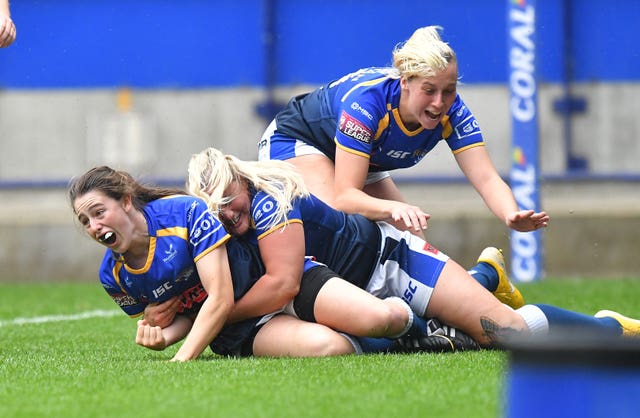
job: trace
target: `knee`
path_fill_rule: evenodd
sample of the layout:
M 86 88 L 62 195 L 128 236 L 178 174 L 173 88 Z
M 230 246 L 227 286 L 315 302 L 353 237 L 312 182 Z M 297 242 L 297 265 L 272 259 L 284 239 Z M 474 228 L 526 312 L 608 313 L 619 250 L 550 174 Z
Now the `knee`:
M 376 309 L 369 312 L 363 316 L 363 324 L 366 328 L 365 333 L 367 336 L 378 337 L 384 337 L 397 334 L 404 330 L 409 320 L 409 313 L 404 307 L 397 303 L 383 303 Z
M 341 355 L 352 354 L 356 351 L 352 343 L 348 339 L 348 338 L 334 331 L 318 333 L 314 336 L 313 341 L 309 341 L 311 349 L 312 356 L 324 357 L 327 356 L 337 356 Z

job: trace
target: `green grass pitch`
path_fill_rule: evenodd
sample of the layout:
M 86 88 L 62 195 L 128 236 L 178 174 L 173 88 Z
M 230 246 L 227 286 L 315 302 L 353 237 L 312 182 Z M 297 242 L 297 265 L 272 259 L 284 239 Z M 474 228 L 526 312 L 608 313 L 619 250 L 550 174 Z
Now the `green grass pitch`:
M 377 355 L 313 359 L 230 359 L 217 357 L 207 351 L 198 361 L 180 364 L 167 362 L 177 348 L 155 353 L 134 344 L 135 321 L 121 313 L 98 284 L 5 284 L 0 284 L 0 417 L 177 417 L 411 417 L 424 416 L 471 417 L 500 417 L 503 409 L 503 380 L 508 368 L 508 358 L 505 352 L 491 351 L 448 354 Z M 519 286 L 528 302 L 548 303 L 590 314 L 602 308 L 613 309 L 630 316 L 640 317 L 640 278 L 623 280 L 548 280 Z M 94 310 L 117 311 L 112 315 L 83 319 L 32 323 L 29 318 L 57 318 Z

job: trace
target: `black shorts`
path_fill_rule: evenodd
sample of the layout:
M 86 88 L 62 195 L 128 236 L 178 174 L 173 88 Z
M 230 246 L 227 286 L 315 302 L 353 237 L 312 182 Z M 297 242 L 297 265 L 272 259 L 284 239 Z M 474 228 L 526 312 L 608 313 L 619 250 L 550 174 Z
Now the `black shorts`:
M 315 301 L 320 290 L 328 280 L 335 277 L 340 278 L 339 275 L 324 265 L 319 265 L 304 272 L 302 278 L 298 295 L 293 299 L 293 305 L 296 315 L 301 319 L 308 322 L 316 322 L 314 312 Z

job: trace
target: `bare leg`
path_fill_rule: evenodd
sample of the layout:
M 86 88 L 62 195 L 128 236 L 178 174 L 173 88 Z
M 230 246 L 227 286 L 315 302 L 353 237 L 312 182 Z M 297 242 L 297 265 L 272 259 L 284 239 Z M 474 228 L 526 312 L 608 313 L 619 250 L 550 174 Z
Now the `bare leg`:
M 403 332 L 409 320 L 409 315 L 406 308 L 399 303 L 382 300 L 346 281 L 336 277 L 327 281 L 321 289 L 317 296 L 314 307 L 314 314 L 317 321 L 330 327 L 357 336 L 382 337 L 396 336 Z
M 458 328 L 467 333 L 482 345 L 490 345 L 500 333 L 509 330 L 526 331 L 527 327 L 522 317 L 509 307 L 501 303 L 488 291 L 478 283 L 459 265 L 454 260 L 448 260 L 433 291 L 427 310 L 427 317 L 436 317 L 448 324 Z
M 281 314 L 274 317 L 263 326 L 257 334 L 253 343 L 253 351 L 255 356 L 289 357 L 316 357 L 342 355 L 356 353 L 353 345 L 342 335 L 326 326 L 320 324 L 307 322 L 285 314 Z
M 334 195 L 334 190 L 335 168 L 333 162 L 327 157 L 323 155 L 313 154 L 311 155 L 305 155 L 292 158 L 286 161 L 295 166 L 302 175 L 305 183 L 311 193 L 329 205 L 333 207 L 335 202 Z

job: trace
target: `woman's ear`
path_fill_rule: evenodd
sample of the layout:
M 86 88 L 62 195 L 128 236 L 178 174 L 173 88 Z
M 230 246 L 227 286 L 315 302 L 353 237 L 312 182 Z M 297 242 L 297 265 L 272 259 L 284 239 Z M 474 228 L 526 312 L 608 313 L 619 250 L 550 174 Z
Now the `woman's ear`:
M 400 79 L 400 86 L 402 90 L 406 90 L 408 88 L 407 84 L 408 82 L 406 77 L 405 76 L 401 76 Z
M 127 212 L 133 207 L 132 201 L 132 197 L 130 194 L 126 194 L 122 196 L 121 200 L 121 204 L 123 208 L 124 211 Z

